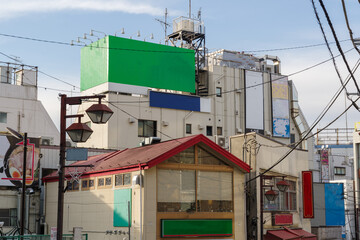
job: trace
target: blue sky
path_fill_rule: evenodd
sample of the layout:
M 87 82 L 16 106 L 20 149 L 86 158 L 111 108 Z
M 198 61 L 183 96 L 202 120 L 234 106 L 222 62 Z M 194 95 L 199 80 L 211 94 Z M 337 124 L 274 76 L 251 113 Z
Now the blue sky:
M 203 0 L 192 0 L 192 13 L 196 15 L 200 7 L 206 30 L 206 47 L 210 50 L 224 49 L 238 51 L 252 51 L 257 56 L 268 54 L 277 56 L 282 60 L 282 74 L 290 74 L 328 59 L 330 56 L 326 46 L 299 49 L 258 52 L 255 50 L 274 49 L 325 43 L 313 12 L 311 1 L 267 0 L 227 0 L 223 1 Z M 188 16 L 189 0 L 126 0 L 79 0 L 75 1 L 65 0 L 0 0 L 0 34 L 9 34 L 65 42 L 70 42 L 93 29 L 112 35 L 124 27 L 126 37 L 133 35 L 139 30 L 143 38 L 153 33 L 155 38 L 153 42 L 165 41 L 163 27 L 154 18 L 163 18 L 164 9 L 168 7 L 169 21 L 181 15 Z M 40 70 L 72 84 L 76 86 L 80 86 L 80 47 L 37 42 L 0 36 L 0 52 L 13 56 L 19 57 L 24 64 L 38 66 Z M 300 105 L 309 123 L 312 123 L 330 100 L 341 85 L 331 61 L 320 66 L 291 77 L 298 89 Z M 340 1 L 324 1 L 328 10 L 340 40 L 349 39 Z M 57 97 L 60 91 L 47 90 L 39 88 L 39 97 L 58 127 L 59 124 L 59 101 Z M 360 5 L 357 0 L 347 0 L 348 16 L 355 37 L 360 37 Z M 78 92 L 70 86 L 40 74 L 39 79 L 39 86 L 64 90 Z M 345 98 L 342 94 L 338 101 L 321 122 L 319 128 L 326 125 L 345 109 Z M 352 109 L 348 114 L 348 126 L 353 127 L 355 121 L 360 121 L 358 112 Z M 332 35 L 319 5 L 318 10 L 329 41 L 333 42 Z M 360 56 L 355 50 L 346 55 L 351 68 Z M 337 58 L 337 64 L 344 79 L 348 74 L 341 58 Z M 345 118 L 341 118 L 332 127 L 345 127 Z M 343 51 L 349 50 L 352 46 L 349 41 L 342 43 Z M 331 47 L 335 55 L 339 54 L 334 43 Z M 12 61 L 4 56 L 0 55 L 0 61 Z M 349 92 L 356 92 L 352 84 L 349 88 Z M 355 76 L 360 80 L 360 74 L 356 73 Z

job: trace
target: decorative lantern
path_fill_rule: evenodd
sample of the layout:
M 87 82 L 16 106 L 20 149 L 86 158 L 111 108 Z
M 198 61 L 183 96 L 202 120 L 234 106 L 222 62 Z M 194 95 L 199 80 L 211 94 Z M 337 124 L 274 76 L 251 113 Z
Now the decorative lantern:
M 279 190 L 279 191 L 283 192 L 287 191 L 288 187 L 289 189 L 290 184 L 286 181 L 284 179 L 276 183 L 276 185 Z
M 276 191 L 272 190 L 272 186 L 271 189 L 265 192 L 265 197 L 266 197 L 268 201 L 273 201 L 277 198 L 278 194 Z
M 79 123 L 74 123 L 65 130 L 66 131 L 73 142 L 86 142 L 87 140 L 93 132 L 94 131 L 85 124 L 80 122 L 80 117 L 79 119 Z
M 112 116 L 113 112 L 110 108 L 103 104 L 101 104 L 101 99 L 99 99 L 99 103 L 98 104 L 94 104 L 86 110 L 86 112 L 93 123 L 102 124 L 106 123 L 110 118 Z

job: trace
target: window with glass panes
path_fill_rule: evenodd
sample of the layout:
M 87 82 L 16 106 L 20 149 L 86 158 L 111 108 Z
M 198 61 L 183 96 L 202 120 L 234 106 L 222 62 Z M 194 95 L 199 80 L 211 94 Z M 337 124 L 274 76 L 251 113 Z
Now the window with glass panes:
M 158 198 L 157 209 L 158 212 L 233 212 L 233 169 L 208 151 L 196 145 L 168 159 L 158 166 L 157 175 L 157 200 Z M 210 168 L 215 170 L 209 171 Z
M 4 227 L 9 226 L 16 226 L 17 213 L 17 209 L 15 208 L 0 208 L 0 222 L 3 222 L 4 226 L 3 224 Z
M 287 179 L 285 179 L 290 185 L 288 189 L 284 192 L 279 191 L 276 186 L 276 183 L 284 179 L 281 178 L 273 177 L 273 178 L 264 180 L 264 185 L 267 186 L 273 186 L 272 189 L 278 193 L 278 194 L 277 198 L 273 201 L 269 201 L 265 196 L 266 195 L 263 196 L 264 202 L 264 210 L 271 211 L 293 211 L 297 209 L 297 202 L 296 185 L 296 181 L 292 181 Z M 264 187 L 263 190 L 262 194 L 265 194 L 265 192 L 271 189 L 270 187 Z
M 156 137 L 157 128 L 156 127 L 156 121 L 147 120 L 143 120 L 139 119 L 138 122 L 138 137 Z
M 346 175 L 346 168 L 344 167 L 334 167 L 334 174 L 337 175 Z

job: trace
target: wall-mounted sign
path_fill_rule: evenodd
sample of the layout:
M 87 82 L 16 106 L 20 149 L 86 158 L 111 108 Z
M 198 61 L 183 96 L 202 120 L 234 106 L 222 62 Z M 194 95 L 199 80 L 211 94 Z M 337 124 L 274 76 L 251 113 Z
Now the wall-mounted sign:
M 279 75 L 275 75 L 271 74 L 272 92 L 272 106 L 273 128 L 273 136 L 277 137 L 290 138 L 290 129 L 289 100 L 288 81 L 288 77 L 283 76 Z
M 37 186 L 39 178 L 39 146 L 40 138 L 28 138 L 27 147 L 27 153 L 26 155 L 27 159 L 25 168 L 23 167 L 24 153 L 24 142 L 12 136 L 0 135 L 0 186 L 14 186 L 21 187 L 24 171 L 26 175 L 26 185 L 34 187 Z
M 303 190 L 303 218 L 314 218 L 314 205 L 313 188 L 313 184 L 312 171 L 302 171 L 302 184 Z

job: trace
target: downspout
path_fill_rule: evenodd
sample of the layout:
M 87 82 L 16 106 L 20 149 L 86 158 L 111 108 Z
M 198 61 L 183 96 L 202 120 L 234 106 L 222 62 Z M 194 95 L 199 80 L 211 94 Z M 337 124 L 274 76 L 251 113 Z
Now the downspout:
M 142 221 L 142 190 L 143 184 L 142 169 L 141 164 L 139 164 L 140 176 L 140 240 L 144 239 L 143 238 L 143 231 L 142 233 L 143 228 Z

